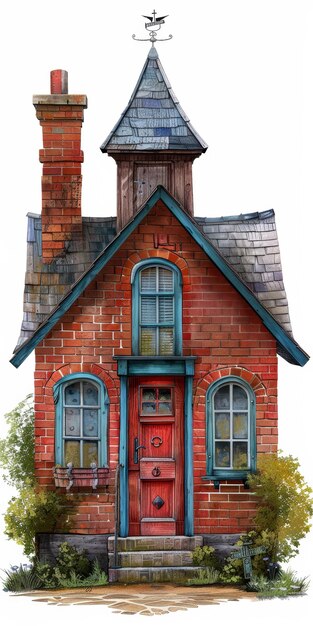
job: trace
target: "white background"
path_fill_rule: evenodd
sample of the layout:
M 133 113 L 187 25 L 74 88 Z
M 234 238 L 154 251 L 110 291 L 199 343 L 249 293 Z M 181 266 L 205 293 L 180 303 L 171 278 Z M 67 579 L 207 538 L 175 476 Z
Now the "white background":
M 131 35 L 145 37 L 143 13 L 149 15 L 154 7 L 159 15 L 169 14 L 161 35 L 174 34 L 173 40 L 157 45 L 159 56 L 176 94 L 195 128 L 209 145 L 207 152 L 194 165 L 195 215 L 217 216 L 275 209 L 285 282 L 295 338 L 309 354 L 313 353 L 311 326 L 312 281 L 311 272 L 312 230 L 313 112 L 313 6 L 311 0 L 211 0 L 203 1 L 169 0 L 152 5 L 136 0 L 115 0 L 113 4 L 100 0 L 54 0 L 48 3 L 43 0 L 10 0 L 1 10 L 0 52 L 2 61 L 0 106 L 1 202 L 0 216 L 2 297 L 1 302 L 1 379 L 0 416 L 10 410 L 32 390 L 33 356 L 16 370 L 9 362 L 18 337 L 22 314 L 22 299 L 26 252 L 26 213 L 41 211 L 40 166 L 37 153 L 41 145 L 41 132 L 32 103 L 32 94 L 48 94 L 50 89 L 50 70 L 61 68 L 69 71 L 69 92 L 87 94 L 88 104 L 81 138 L 86 161 L 83 166 L 83 214 L 93 216 L 114 215 L 116 204 L 115 163 L 98 149 L 126 106 L 149 50 L 149 44 L 133 42 Z M 280 449 L 299 458 L 305 479 L 312 485 L 311 441 L 312 429 L 312 365 L 310 361 L 303 369 L 279 360 Z M 293 624 L 300 612 L 306 614 L 312 599 L 312 589 L 309 597 L 302 599 L 201 608 L 187 616 L 203 617 L 241 623 L 243 617 L 261 624 L 279 615 L 281 623 Z M 65 609 L 38 605 L 6 596 L 1 597 L 7 604 L 12 618 L 23 610 L 23 620 L 53 622 Z M 24 560 L 21 550 L 2 535 L 0 542 L 0 569 Z M 300 556 L 290 564 L 302 575 L 313 574 L 311 535 L 303 542 Z M 1 510 L 5 510 L 10 491 L 1 485 Z M 88 615 L 74 607 L 71 614 L 76 623 Z M 88 614 L 98 618 L 100 607 L 91 607 Z M 1 418 L 0 435 L 5 434 L 5 423 Z M 103 616 L 109 617 L 108 609 L 102 608 Z M 114 621 L 127 619 L 114 615 Z M 169 617 L 159 618 L 167 624 Z

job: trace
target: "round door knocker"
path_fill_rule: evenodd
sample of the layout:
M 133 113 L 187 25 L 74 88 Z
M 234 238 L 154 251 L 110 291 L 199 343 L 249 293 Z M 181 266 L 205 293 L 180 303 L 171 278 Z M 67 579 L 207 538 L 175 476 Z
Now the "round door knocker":
M 161 475 L 161 471 L 159 467 L 154 467 L 152 471 L 152 475 L 155 477 L 157 477 Z
M 160 447 L 162 445 L 163 441 L 161 437 L 159 436 L 153 436 L 151 440 L 151 444 L 155 447 Z

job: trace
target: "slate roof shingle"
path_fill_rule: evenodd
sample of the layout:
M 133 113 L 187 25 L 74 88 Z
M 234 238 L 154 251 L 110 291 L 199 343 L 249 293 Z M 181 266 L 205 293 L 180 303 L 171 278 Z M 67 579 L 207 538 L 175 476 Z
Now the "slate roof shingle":
M 181 107 L 174 93 L 159 59 L 156 48 L 152 47 L 149 53 L 133 93 L 127 106 L 114 128 L 101 146 L 102 152 L 123 151 L 140 151 L 172 150 L 205 152 L 208 147 L 191 125 L 188 117 Z

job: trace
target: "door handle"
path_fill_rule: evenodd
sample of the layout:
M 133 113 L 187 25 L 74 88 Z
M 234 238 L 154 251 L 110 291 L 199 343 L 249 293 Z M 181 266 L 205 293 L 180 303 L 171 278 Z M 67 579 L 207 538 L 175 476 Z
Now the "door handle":
M 147 447 L 143 445 L 139 445 L 139 442 L 137 437 L 135 437 L 134 440 L 134 464 L 138 464 L 139 460 L 139 456 L 138 452 L 140 449 L 144 449 Z

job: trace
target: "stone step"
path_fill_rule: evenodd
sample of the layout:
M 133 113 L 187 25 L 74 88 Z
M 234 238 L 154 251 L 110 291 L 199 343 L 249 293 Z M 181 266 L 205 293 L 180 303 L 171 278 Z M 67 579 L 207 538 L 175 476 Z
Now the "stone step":
M 118 538 L 118 552 L 127 552 L 160 551 L 177 551 L 181 550 L 186 551 L 192 551 L 197 547 L 203 545 L 203 536 L 194 536 L 190 537 L 184 536 L 136 536 L 134 537 Z M 108 552 L 114 552 L 114 537 L 108 537 Z
M 145 568 L 148 567 L 172 567 L 191 566 L 193 565 L 192 558 L 192 552 L 185 550 L 168 550 L 164 551 L 158 550 L 160 551 L 144 551 L 122 552 L 118 552 L 118 563 L 119 567 L 141 567 Z M 109 552 L 109 567 L 113 567 L 114 563 L 114 554 Z
M 109 582 L 134 583 L 143 583 L 166 582 L 180 583 L 185 582 L 192 578 L 196 577 L 202 569 L 201 567 L 153 567 L 149 568 L 143 567 L 109 569 Z

